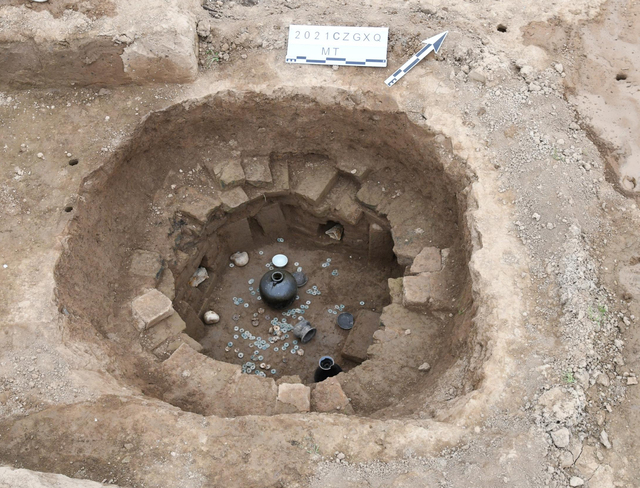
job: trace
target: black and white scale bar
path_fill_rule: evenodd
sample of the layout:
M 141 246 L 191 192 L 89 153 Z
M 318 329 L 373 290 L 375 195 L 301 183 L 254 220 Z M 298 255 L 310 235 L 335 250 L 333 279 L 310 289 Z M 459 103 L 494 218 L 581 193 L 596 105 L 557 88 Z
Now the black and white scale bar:
M 328 57 L 320 59 L 311 59 L 304 56 L 298 56 L 295 58 L 287 58 L 284 60 L 288 63 L 313 64 L 324 64 L 356 66 L 380 66 L 385 67 L 387 61 L 384 59 L 349 60 L 346 58 Z
M 423 59 L 432 51 L 438 52 L 444 40 L 448 33 L 448 31 L 446 31 L 423 41 L 426 45 L 419 51 L 415 54 L 404 64 L 388 78 L 385 80 L 385 84 L 390 87 L 394 85 L 398 81 L 417 64 Z

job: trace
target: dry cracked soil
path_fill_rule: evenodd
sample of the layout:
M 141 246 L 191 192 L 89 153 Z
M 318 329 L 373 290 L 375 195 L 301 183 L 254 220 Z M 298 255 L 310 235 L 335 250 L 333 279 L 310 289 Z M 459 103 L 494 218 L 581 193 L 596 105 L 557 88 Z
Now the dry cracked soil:
M 640 488 L 640 209 L 640 2 L 633 0 L 558 0 L 551 2 L 409 0 L 305 3 L 299 0 L 0 1 L 0 488 L 26 487 L 415 488 L 438 487 Z M 290 25 L 389 27 L 388 67 L 328 66 L 285 63 Z M 307 280 L 285 308 L 273 309 L 259 281 L 276 270 L 271 258 L 281 252 L 289 258 L 285 271 L 305 273 Z M 422 47 L 421 40 L 448 30 L 444 43 L 390 88 L 382 82 Z M 314 378 L 321 357 L 328 354 L 343 368 L 321 382 Z M 307 318 L 317 334 L 306 344 L 293 331 Z M 350 331 L 335 326 L 342 311 L 356 318 Z M 233 254 L 246 251 L 248 264 Z

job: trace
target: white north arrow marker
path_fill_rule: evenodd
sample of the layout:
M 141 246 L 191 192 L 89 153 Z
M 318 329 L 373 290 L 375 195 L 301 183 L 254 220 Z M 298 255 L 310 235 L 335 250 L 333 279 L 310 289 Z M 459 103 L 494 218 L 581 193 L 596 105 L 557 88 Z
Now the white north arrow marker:
M 448 33 L 448 31 L 443 32 L 421 42 L 427 45 L 420 50 L 420 51 L 413 55 L 410 59 L 388 78 L 385 80 L 385 84 L 390 87 L 394 85 L 398 81 L 419 62 L 426 57 L 432 51 L 438 52 L 444 40 Z

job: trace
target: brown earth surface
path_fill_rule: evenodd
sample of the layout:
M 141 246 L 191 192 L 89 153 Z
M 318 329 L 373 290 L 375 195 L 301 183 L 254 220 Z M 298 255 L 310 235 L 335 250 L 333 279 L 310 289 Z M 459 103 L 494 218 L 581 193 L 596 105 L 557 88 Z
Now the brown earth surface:
M 294 0 L 227 2 L 97 2 L 0 0 L 0 58 L 8 68 L 0 83 L 0 486 L 244 487 L 640 487 L 640 385 L 640 265 L 638 192 L 640 96 L 638 81 L 640 9 L 634 0 L 561 0 L 552 4 L 478 1 L 378 2 L 307 4 Z M 237 327 L 274 337 L 265 316 L 285 318 L 259 303 L 251 291 L 277 251 L 299 264 L 311 279 L 301 292 L 314 285 L 326 293 L 313 297 L 307 313 L 319 331 L 302 356 L 269 352 L 268 361 L 284 365 L 267 378 L 242 373 Z M 389 26 L 389 67 L 367 68 L 291 65 L 284 62 L 289 24 Z M 361 363 L 340 357 L 349 333 L 336 327 L 330 310 L 342 304 L 355 315 L 362 306 L 381 314 L 377 330 L 353 338 L 368 357 Z M 450 31 L 439 53 L 422 61 L 391 89 L 382 82 L 430 37 L 444 30 Z M 157 287 L 172 303 L 155 325 L 141 323 L 131 301 Z M 318 389 L 311 379 L 322 354 L 334 356 L 345 371 Z M 345 226 L 343 239 L 335 242 L 323 233 L 337 221 Z M 230 254 L 247 250 L 248 266 L 229 268 Z M 210 277 L 197 287 L 188 282 L 200 266 Z M 220 323 L 204 325 L 207 310 L 219 313 Z M 250 306 L 232 303 L 240 295 Z

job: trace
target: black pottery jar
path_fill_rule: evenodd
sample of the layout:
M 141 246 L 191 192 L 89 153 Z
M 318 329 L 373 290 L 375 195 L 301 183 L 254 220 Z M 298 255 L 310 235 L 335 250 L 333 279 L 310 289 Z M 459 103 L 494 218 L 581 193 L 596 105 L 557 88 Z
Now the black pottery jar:
M 319 361 L 319 365 L 314 374 L 314 382 L 318 383 L 323 381 L 328 378 L 338 375 L 343 370 L 340 366 L 334 362 L 333 358 L 329 356 L 322 356 Z
M 292 274 L 287 271 L 282 269 L 267 271 L 260 281 L 259 289 L 262 300 L 275 309 L 282 309 L 292 304 L 297 294 L 297 283 Z

